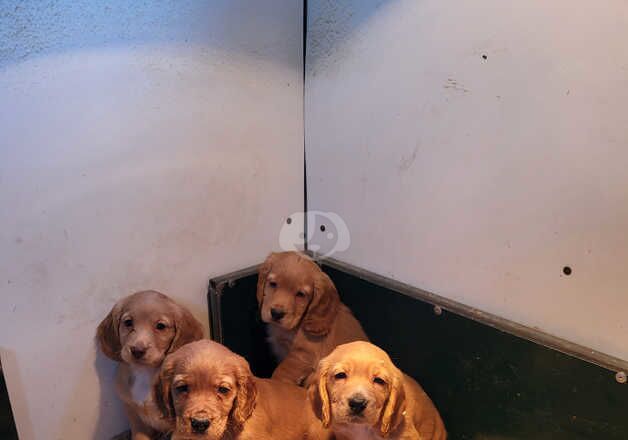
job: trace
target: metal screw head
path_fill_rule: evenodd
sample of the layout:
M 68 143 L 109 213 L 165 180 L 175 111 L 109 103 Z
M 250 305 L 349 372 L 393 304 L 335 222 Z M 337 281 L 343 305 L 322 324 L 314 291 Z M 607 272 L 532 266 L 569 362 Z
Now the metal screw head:
M 443 312 L 441 307 L 437 305 L 435 305 L 433 310 L 435 315 L 439 316 L 442 315 L 442 311 Z
M 616 381 L 621 384 L 625 384 L 628 380 L 627 374 L 625 372 L 621 371 L 619 372 L 617 372 L 615 376 Z

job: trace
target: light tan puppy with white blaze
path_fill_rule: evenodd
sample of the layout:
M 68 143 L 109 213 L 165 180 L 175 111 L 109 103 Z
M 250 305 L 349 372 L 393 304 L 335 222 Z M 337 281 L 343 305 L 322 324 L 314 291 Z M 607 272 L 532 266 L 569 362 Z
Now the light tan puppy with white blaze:
M 308 387 L 308 397 L 316 415 L 322 422 L 324 427 L 330 427 L 337 440 L 374 440 L 386 438 L 397 440 L 444 440 L 448 437 L 441 417 L 430 399 L 417 382 L 399 370 L 384 351 L 371 343 L 359 341 L 338 346 L 330 355 L 320 361 L 316 374 Z
M 202 326 L 187 309 L 179 305 L 165 295 L 155 291 L 141 291 L 128 296 L 118 301 L 97 329 L 97 339 L 101 349 L 106 356 L 120 363 L 116 379 L 116 390 L 125 407 L 130 424 L 132 440 L 146 440 L 159 438 L 160 433 L 166 432 L 170 425 L 154 402 L 152 391 L 152 384 L 166 355 L 173 352 L 183 345 L 203 338 Z

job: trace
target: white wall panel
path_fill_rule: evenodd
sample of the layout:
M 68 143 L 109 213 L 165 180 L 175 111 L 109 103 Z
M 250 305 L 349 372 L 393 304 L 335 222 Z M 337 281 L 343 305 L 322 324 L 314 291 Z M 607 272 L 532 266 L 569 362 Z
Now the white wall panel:
M 274 247 L 283 217 L 303 207 L 302 46 L 302 5 L 291 0 L 253 1 L 58 1 L 42 2 L 5 1 L 0 4 L 0 290 L 0 346 L 21 439 L 105 439 L 127 426 L 111 387 L 114 364 L 96 353 L 93 338 L 96 326 L 117 299 L 134 290 L 152 288 L 167 292 L 191 308 L 197 317 L 207 323 L 206 294 L 207 278 L 259 262 Z
M 306 140 L 309 209 L 338 212 L 351 230 L 351 248 L 335 257 L 348 262 L 628 360 L 628 294 L 628 172 L 628 3 L 622 0 L 594 1 L 467 0 L 463 1 L 430 0 L 350 1 L 310 0 L 306 81 Z M 571 266 L 573 275 L 564 276 L 563 266 Z

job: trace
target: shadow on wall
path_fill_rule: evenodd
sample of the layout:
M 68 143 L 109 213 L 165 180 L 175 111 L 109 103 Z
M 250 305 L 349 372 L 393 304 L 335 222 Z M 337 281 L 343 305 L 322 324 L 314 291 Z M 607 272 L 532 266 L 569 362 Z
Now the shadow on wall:
M 111 437 L 111 428 L 112 420 L 122 420 L 126 422 L 127 418 L 118 400 L 113 384 L 116 371 L 116 363 L 108 358 L 97 348 L 94 363 L 98 377 L 98 385 L 100 389 L 100 396 L 98 406 L 98 420 L 96 424 L 92 438 L 97 439 L 107 439 Z M 81 392 L 81 383 L 80 380 L 76 388 L 77 392 Z M 80 411 L 74 411 L 70 410 L 67 414 L 80 414 Z M 91 375 L 87 371 L 85 377 L 88 382 Z
M 14 357 L 10 352 L 1 349 L 3 364 L 0 364 L 0 373 L 6 372 L 11 378 L 10 383 L 12 394 L 22 397 L 9 404 L 9 397 L 5 387 L 4 374 L 0 374 L 0 439 L 7 440 L 18 439 L 13 412 L 18 412 L 22 415 L 20 428 L 21 438 L 35 438 L 32 424 L 28 417 L 21 378 Z M 94 428 L 94 432 L 90 439 L 103 440 L 111 438 L 112 424 L 122 420 L 126 423 L 126 417 L 119 403 L 112 384 L 116 369 L 116 364 L 97 350 L 94 364 L 99 380 L 99 389 L 98 420 Z M 89 389 L 92 368 L 87 365 L 82 376 L 75 379 L 75 385 L 73 389 L 71 403 L 60 423 L 58 430 L 61 436 L 68 433 L 72 433 L 72 425 L 76 425 L 79 421 L 76 415 L 81 413 L 81 405 L 85 405 L 85 400 L 80 397 L 86 393 L 93 394 Z M 19 404 L 20 408 L 11 407 Z
M 126 416 L 120 405 L 118 404 L 114 386 L 112 386 L 116 372 L 116 364 L 105 356 L 99 349 L 96 349 L 96 355 L 94 364 L 99 380 L 100 394 L 98 420 L 92 438 L 97 439 L 106 439 L 111 437 L 111 426 L 112 420 L 126 420 Z M 111 403 L 116 401 L 116 405 Z
M 377 14 L 385 14 L 394 4 L 402 0 L 362 0 L 358 1 L 316 0 L 308 0 L 307 59 L 306 63 L 308 71 L 315 75 L 318 70 L 318 63 L 324 63 L 326 59 L 332 61 L 343 57 L 341 48 L 343 42 L 350 38 L 359 38 L 361 28 L 366 28 L 365 24 Z
M 98 398 L 96 422 L 93 426 L 93 433 L 89 438 L 96 440 L 109 440 L 112 436 L 112 432 L 119 432 L 128 428 L 127 418 L 118 399 L 113 385 L 117 364 L 103 355 L 101 351 L 96 348 L 93 364 L 91 364 L 91 356 L 88 356 L 80 375 L 72 378 L 71 398 L 67 400 L 67 404 L 56 428 L 57 432 L 53 438 L 79 438 L 84 436 L 84 424 L 81 418 L 85 410 L 86 402 L 90 402 L 89 407 L 94 408 L 93 402 Z M 94 369 L 98 377 L 98 389 L 94 390 L 92 386 L 92 379 Z M 98 345 L 94 341 L 94 346 Z
M 43 7 L 39 2 L 3 1 L 0 6 L 0 69 L 41 56 L 98 47 L 135 47 L 147 45 L 168 45 L 204 47 L 265 59 L 272 62 L 300 69 L 300 63 L 294 64 L 300 58 L 294 52 L 297 47 L 276 25 L 278 14 L 285 15 L 283 22 L 292 22 L 291 18 L 302 8 L 301 2 L 269 1 L 264 14 L 241 14 L 250 4 L 250 0 L 217 0 L 209 2 L 201 2 L 190 0 L 166 0 L 151 2 L 131 2 L 124 0 L 105 1 L 81 0 L 51 0 Z M 301 22 L 294 22 L 295 28 L 300 27 Z M 251 32 L 258 39 L 250 39 Z

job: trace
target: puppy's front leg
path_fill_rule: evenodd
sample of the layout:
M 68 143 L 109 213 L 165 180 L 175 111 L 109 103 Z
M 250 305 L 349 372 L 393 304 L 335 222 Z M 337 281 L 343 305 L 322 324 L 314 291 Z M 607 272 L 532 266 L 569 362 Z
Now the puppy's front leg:
M 431 440 L 431 437 L 426 437 L 422 435 L 412 426 L 410 429 L 406 429 L 401 435 L 398 436 L 399 440 Z
M 134 426 L 131 423 L 131 440 L 155 440 L 159 438 L 159 434 L 155 433 L 152 429 L 148 428 L 144 425 L 140 426 Z
M 313 373 L 315 366 L 315 359 L 305 351 L 297 349 L 292 349 L 289 353 L 273 372 L 272 378 L 278 380 L 292 384 L 302 386 L 307 378 Z
M 127 405 L 125 409 L 130 423 L 131 433 L 131 440 L 154 440 L 159 437 L 157 433 L 151 428 L 145 425 L 139 417 L 134 410 Z

